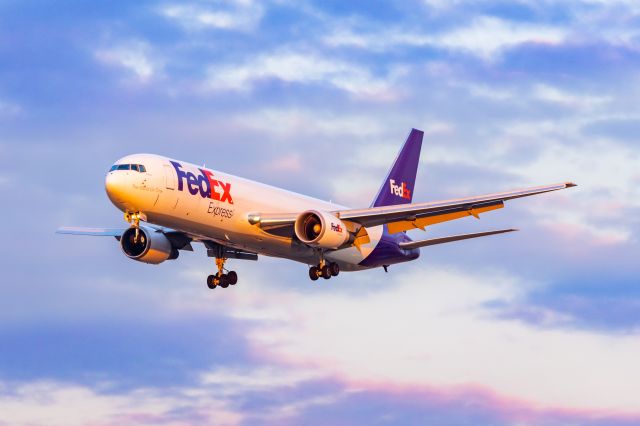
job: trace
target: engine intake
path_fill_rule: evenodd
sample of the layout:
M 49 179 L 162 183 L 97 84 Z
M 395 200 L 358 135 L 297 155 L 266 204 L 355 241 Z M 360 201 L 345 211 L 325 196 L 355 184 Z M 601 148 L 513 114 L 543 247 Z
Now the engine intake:
M 172 245 L 169 239 L 163 234 L 154 230 L 142 227 L 139 227 L 139 232 L 137 240 L 135 237 L 136 233 L 136 229 L 132 227 L 124 231 L 120 239 L 121 248 L 125 255 L 131 259 L 150 264 L 158 264 L 168 260 L 177 258 L 179 253 Z
M 331 249 L 336 249 L 346 243 L 349 239 L 350 235 L 346 228 L 346 225 L 338 218 L 330 213 L 312 210 L 300 214 L 296 220 L 294 229 L 298 239 L 309 246 Z

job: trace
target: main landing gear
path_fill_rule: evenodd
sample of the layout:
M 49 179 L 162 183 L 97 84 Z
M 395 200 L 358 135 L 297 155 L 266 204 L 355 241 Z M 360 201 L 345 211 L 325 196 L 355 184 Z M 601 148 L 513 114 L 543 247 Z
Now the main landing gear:
M 226 288 L 230 285 L 235 285 L 238 280 L 238 274 L 234 271 L 229 271 L 226 273 L 224 273 L 225 269 L 224 266 L 226 259 L 224 258 L 216 258 L 216 264 L 218 268 L 217 274 L 209 275 L 207 278 L 207 285 L 209 289 L 214 289 L 218 286 Z
M 309 276 L 312 281 L 316 281 L 321 277 L 327 280 L 334 276 L 338 276 L 340 272 L 340 268 L 338 264 L 333 262 L 326 262 L 322 258 L 320 262 L 317 266 L 310 267 L 309 272 Z

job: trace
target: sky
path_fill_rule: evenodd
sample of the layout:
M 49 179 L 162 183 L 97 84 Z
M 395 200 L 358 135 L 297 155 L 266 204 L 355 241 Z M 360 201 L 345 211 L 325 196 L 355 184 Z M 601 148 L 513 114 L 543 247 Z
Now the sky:
M 629 425 L 640 423 L 640 139 L 640 3 L 629 0 L 523 0 L 293 1 L 285 0 L 137 1 L 1 0 L 0 5 L 0 187 L 4 243 L 0 247 L 0 425 L 260 424 Z M 380 270 L 344 274 L 329 281 L 310 282 L 306 265 L 262 257 L 259 262 L 231 261 L 241 280 L 234 288 L 207 290 L 204 279 L 214 268 L 203 247 L 155 267 L 126 259 L 114 239 L 54 235 L 59 225 L 123 227 L 122 214 L 106 199 L 104 174 L 118 157 L 150 151 L 357 208 L 368 206 L 411 127 L 426 131 L 413 200 L 429 201 L 574 180 L 579 187 L 508 203 L 503 210 L 430 228 L 415 238 L 516 227 L 517 233 L 425 248 L 419 261 Z

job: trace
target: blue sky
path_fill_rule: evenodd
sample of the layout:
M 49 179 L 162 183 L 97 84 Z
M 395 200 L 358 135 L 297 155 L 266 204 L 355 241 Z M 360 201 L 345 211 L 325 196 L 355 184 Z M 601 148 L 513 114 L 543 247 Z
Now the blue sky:
M 281 424 L 624 425 L 640 423 L 640 268 L 639 263 L 640 171 L 639 131 L 640 6 L 631 0 L 503 1 L 484 0 L 362 1 L 268 1 L 104 2 L 7 0 L 0 3 L 0 190 L 5 242 L 0 248 L 5 273 L 0 285 L 0 424 Z M 421 260 L 382 271 L 347 274 L 318 286 L 307 279 L 306 266 L 273 259 L 234 263 L 242 282 L 228 291 L 207 291 L 203 279 L 214 267 L 202 248 L 156 267 L 126 260 L 113 239 L 63 237 L 52 234 L 59 225 L 120 226 L 123 218 L 104 195 L 104 173 L 117 158 L 135 152 L 159 153 L 355 207 L 368 205 L 409 128 L 422 128 L 426 134 L 414 199 L 425 201 L 570 180 L 581 185 L 575 189 L 510 203 L 502 211 L 429 229 L 432 236 L 513 226 L 522 229 L 516 234 L 423 249 Z

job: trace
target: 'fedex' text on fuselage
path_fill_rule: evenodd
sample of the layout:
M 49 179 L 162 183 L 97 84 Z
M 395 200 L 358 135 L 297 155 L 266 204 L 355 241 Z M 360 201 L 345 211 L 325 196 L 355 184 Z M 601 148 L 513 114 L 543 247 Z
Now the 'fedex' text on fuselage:
M 181 164 L 172 160 L 171 162 L 176 171 L 178 180 L 178 190 L 183 191 L 185 186 L 183 181 L 186 180 L 186 186 L 191 195 L 195 195 L 199 193 L 202 198 L 208 198 L 219 201 L 233 204 L 233 200 L 231 194 L 231 184 L 220 181 L 214 178 L 212 173 L 207 170 L 198 169 L 200 176 L 187 171 L 182 170 Z M 220 187 L 220 192 L 216 192 L 216 187 Z

